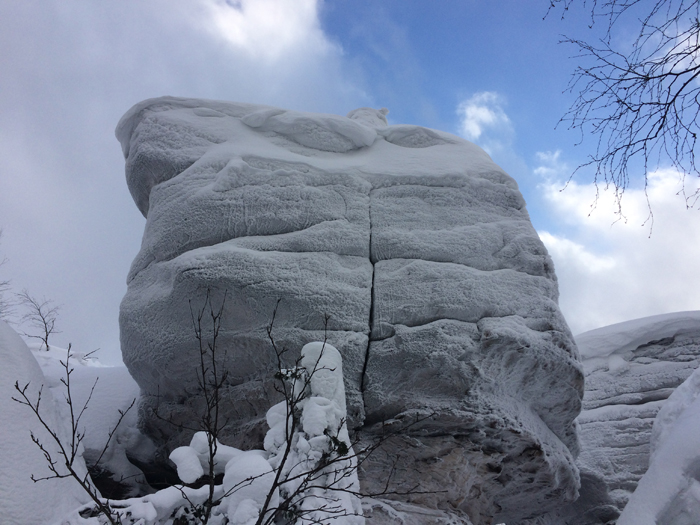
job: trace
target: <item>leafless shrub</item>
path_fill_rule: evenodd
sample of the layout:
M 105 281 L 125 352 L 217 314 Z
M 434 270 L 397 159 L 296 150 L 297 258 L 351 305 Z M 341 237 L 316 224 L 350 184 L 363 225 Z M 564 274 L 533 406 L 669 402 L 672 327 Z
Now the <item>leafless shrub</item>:
M 51 473 L 49 476 L 38 478 L 31 474 L 32 481 L 37 482 L 46 480 L 72 478 L 76 481 L 93 502 L 98 513 L 102 515 L 113 525 L 121 525 L 122 521 L 119 513 L 112 508 L 109 501 L 100 498 L 97 490 L 93 485 L 87 472 L 83 476 L 76 471 L 76 461 L 80 456 L 80 447 L 85 434 L 80 425 L 82 417 L 87 409 L 97 384 L 97 379 L 91 389 L 89 394 L 82 407 L 77 406 L 74 401 L 71 386 L 71 376 L 74 370 L 70 365 L 71 349 L 69 344 L 65 361 L 60 361 L 65 372 L 60 381 L 65 386 L 65 401 L 68 407 L 70 428 L 67 440 L 59 435 L 58 429 L 52 428 L 40 410 L 43 390 L 43 384 L 40 389 L 35 400 L 30 399 L 27 393 L 29 382 L 21 387 L 17 381 L 15 387 L 19 397 L 13 397 L 12 400 L 31 409 L 43 428 L 47 431 L 53 442 L 58 448 L 58 457 L 32 432 L 31 439 L 44 455 Z M 106 452 L 113 436 L 126 414 L 134 406 L 135 398 L 126 410 L 119 410 L 119 417 L 117 422 L 108 434 L 108 438 L 95 463 L 100 461 Z
M 20 323 L 25 323 L 39 331 L 40 336 L 24 332 L 25 336 L 41 340 L 43 346 L 48 352 L 49 348 L 49 338 L 52 334 L 61 333 L 55 327 L 60 307 L 52 301 L 45 298 L 39 299 L 31 295 L 24 289 L 21 293 L 17 294 L 19 304 L 24 307 L 25 312 L 20 319 Z
M 280 458 L 273 470 L 274 476 L 255 525 L 291 524 L 302 518 L 308 523 L 329 524 L 339 518 L 353 516 L 341 503 L 338 494 L 350 494 L 356 498 L 423 494 L 418 485 L 404 491 L 393 490 L 391 484 L 398 458 L 396 458 L 381 490 L 371 494 L 362 494 L 358 487 L 348 488 L 347 481 L 356 475 L 360 467 L 390 439 L 431 418 L 433 414 L 418 416 L 404 424 L 395 423 L 370 443 L 362 443 L 359 438 L 346 442 L 339 438 L 339 429 L 346 423 L 343 419 L 338 428 L 327 431 L 328 448 L 319 461 L 310 468 L 299 469 L 302 465 L 292 460 L 296 434 L 302 427 L 302 406 L 310 395 L 310 385 L 315 375 L 327 369 L 320 365 L 328 338 L 324 335 L 323 348 L 313 367 L 309 370 L 301 366 L 301 355 L 290 364 L 287 359 L 290 350 L 278 346 L 274 338 L 273 331 L 279 305 L 278 301 L 267 329 L 268 339 L 276 355 L 276 391 L 281 394 L 286 411 L 284 446 L 276 455 Z M 194 309 L 190 300 L 190 309 L 199 352 L 199 367 L 197 371 L 197 384 L 205 402 L 206 411 L 191 428 L 171 421 L 154 411 L 155 416 L 180 428 L 206 432 L 208 444 L 206 482 L 210 488 L 205 503 L 196 504 L 190 500 L 183 487 L 180 492 L 190 507 L 187 523 L 206 525 L 212 517 L 212 511 L 226 497 L 253 483 L 264 475 L 247 477 L 224 493 L 218 484 L 215 469 L 218 437 L 229 422 L 221 418 L 222 390 L 227 378 L 225 370 L 217 360 L 224 357 L 219 346 L 219 334 L 227 293 L 218 307 L 213 304 L 211 290 L 207 290 L 202 308 Z M 315 490 L 317 505 L 312 509 L 306 509 L 301 505 L 304 495 Z M 326 334 L 329 318 L 325 317 L 324 324 Z M 323 520 L 313 517 L 320 514 L 325 516 Z M 281 494 L 276 504 L 275 494 Z

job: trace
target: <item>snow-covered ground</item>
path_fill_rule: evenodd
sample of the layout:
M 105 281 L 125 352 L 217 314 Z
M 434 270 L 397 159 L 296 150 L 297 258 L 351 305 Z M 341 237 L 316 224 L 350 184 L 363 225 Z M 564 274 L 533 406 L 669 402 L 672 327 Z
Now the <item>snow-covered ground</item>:
M 58 458 L 59 450 L 46 430 L 42 426 L 29 408 L 12 400 L 21 397 L 15 387 L 15 381 L 21 389 L 28 385 L 25 393 L 33 403 L 41 393 L 40 413 L 61 440 L 68 440 L 70 433 L 66 420 L 62 396 L 54 398 L 50 389 L 41 387 L 47 382 L 39 365 L 26 344 L 8 324 L 0 320 L 0 423 L 0 506 L 3 523 L 22 525 L 47 524 L 88 500 L 74 479 L 54 479 L 33 483 L 31 476 L 38 478 L 51 476 L 45 457 L 32 440 L 32 435 L 41 443 L 52 457 Z M 81 455 L 75 460 L 75 469 L 83 476 L 87 471 Z
M 253 525 L 263 509 L 275 508 L 280 502 L 291 503 L 298 513 L 297 525 L 331 522 L 346 525 L 362 525 L 364 521 L 360 501 L 356 462 L 345 423 L 347 415 L 341 355 L 333 346 L 323 343 L 309 343 L 302 350 L 300 368 L 289 371 L 294 403 L 282 402 L 270 408 L 267 419 L 270 430 L 265 440 L 265 450 L 243 451 L 218 443 L 215 472 L 224 474 L 223 482 L 215 487 L 213 509 L 209 524 Z M 56 472 L 66 473 L 58 448 L 30 408 L 12 400 L 21 396 L 13 384 L 30 385 L 25 392 L 30 402 L 35 402 L 41 391 L 40 414 L 65 447 L 72 439 L 70 406 L 66 403 L 68 350 L 52 347 L 47 351 L 37 344 L 30 348 L 9 325 L 0 320 L 0 385 L 6 402 L 0 403 L 2 467 L 0 471 L 0 504 L 5 522 L 15 525 L 59 524 L 64 525 L 96 525 L 103 522 L 79 513 L 93 505 L 88 496 L 73 478 L 49 479 L 34 483 L 30 476 L 51 477 L 46 460 L 31 436 L 35 435 L 56 462 Z M 125 452 L 148 455 L 150 443 L 138 430 L 135 405 L 129 410 L 140 391 L 124 367 L 105 367 L 93 356 L 71 351 L 68 362 L 72 408 L 79 421 L 78 432 L 84 437 L 74 460 L 79 476 L 87 476 L 84 455 L 94 462 L 119 421 L 121 412 L 126 412 L 99 465 L 125 477 L 142 475 L 127 459 Z M 125 524 L 168 525 L 208 499 L 209 486 L 198 488 L 172 487 L 144 496 L 110 502 Z M 190 445 L 176 449 L 170 456 L 183 482 L 192 483 L 208 471 L 209 462 L 207 434 L 198 431 Z M 274 475 L 279 469 L 283 473 L 279 482 Z M 290 407 L 299 412 L 294 418 L 290 413 Z
M 4 522 L 18 525 L 97 524 L 96 518 L 83 518 L 77 512 L 89 499 L 72 478 L 32 482 L 30 476 L 41 477 L 50 476 L 44 456 L 29 436 L 31 431 L 56 459 L 58 450 L 31 410 L 10 399 L 19 396 L 14 384 L 29 385 L 26 392 L 30 400 L 36 400 L 42 384 L 41 415 L 65 442 L 71 437 L 63 383 L 67 350 L 53 347 L 48 351 L 25 343 L 10 326 L 0 320 L 0 390 L 5 401 L 0 404 L 0 503 Z M 698 525 L 700 519 L 700 369 L 695 371 L 663 402 L 654 421 L 651 436 L 649 467 L 618 520 L 618 525 Z M 104 367 L 97 358 L 74 351 L 69 362 L 74 407 L 81 407 L 93 392 L 79 426 L 86 436 L 75 464 L 79 473 L 87 472 L 82 457 L 100 451 L 120 415 L 140 393 L 124 367 Z M 269 431 L 264 450 L 245 452 L 220 444 L 217 471 L 225 474 L 223 485 L 217 485 L 217 496 L 252 477 L 254 482 L 222 499 L 210 523 L 223 523 L 223 516 L 238 525 L 254 523 L 271 485 L 271 478 L 285 444 L 285 405 L 272 406 L 268 414 Z M 603 366 L 620 377 L 639 364 L 626 359 L 627 353 L 658 343 L 700 331 L 700 312 L 681 312 L 621 323 L 583 334 L 577 338 L 585 366 L 590 371 Z M 341 441 L 350 442 L 342 421 L 345 403 L 340 356 L 330 345 L 319 355 L 320 343 L 305 348 L 307 369 L 321 358 L 329 361 L 316 366 L 322 370 L 311 387 L 311 395 L 301 405 L 303 414 L 294 433 L 292 452 L 296 468 L 319 457 L 315 450 L 328 444 L 328 429 L 336 428 Z M 183 509 L 183 491 L 173 488 L 116 503 L 115 508 L 132 513 L 130 523 L 167 524 Z M 139 473 L 126 459 L 125 450 L 149 454 L 149 443 L 136 428 L 136 409 L 127 412 L 102 463 L 114 472 Z M 199 433 L 189 446 L 174 451 L 172 457 L 182 479 L 190 482 L 206 471 L 206 436 Z M 358 502 L 348 496 L 338 502 L 351 516 L 330 523 L 362 523 Z M 208 486 L 198 489 L 182 488 L 194 503 L 206 500 Z M 307 506 L 323 500 L 324 495 L 311 493 L 303 496 Z M 350 489 L 357 486 L 356 475 L 343 479 Z M 278 490 L 272 499 L 283 497 Z

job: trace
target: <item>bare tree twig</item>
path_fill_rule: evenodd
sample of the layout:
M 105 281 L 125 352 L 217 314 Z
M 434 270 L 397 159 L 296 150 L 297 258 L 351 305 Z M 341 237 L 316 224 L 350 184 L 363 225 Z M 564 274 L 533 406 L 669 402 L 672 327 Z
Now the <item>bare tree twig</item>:
M 638 174 L 643 174 L 646 194 L 649 184 L 649 173 L 668 164 L 682 175 L 682 187 L 680 191 L 688 208 L 694 207 L 700 198 L 700 189 L 689 188 L 687 176 L 700 177 L 695 157 L 700 120 L 700 3 L 696 0 L 659 0 L 648 2 L 637 0 L 591 0 L 582 4 L 591 6 L 591 27 L 598 19 L 607 24 L 603 38 L 596 43 L 565 37 L 562 41 L 579 49 L 576 57 L 581 63 L 575 71 L 567 90 L 577 96 L 562 121 L 581 133 L 581 140 L 590 135 L 597 137 L 595 151 L 577 170 L 590 166 L 594 168 L 594 183 L 614 188 L 618 216 L 622 216 L 622 197 Z M 637 21 L 640 29 L 628 53 L 614 46 L 615 27 L 624 19 Z M 562 16 L 569 10 L 574 0 L 550 0 L 549 12 L 558 7 L 563 7 Z M 647 194 L 650 221 L 653 225 L 653 215 Z
M 29 325 L 39 330 L 41 335 L 35 335 L 24 332 L 25 336 L 32 338 L 40 339 L 47 352 L 49 349 L 49 338 L 52 334 L 61 333 L 55 327 L 60 306 L 45 298 L 39 299 L 30 295 L 25 288 L 21 293 L 17 294 L 20 304 L 26 308 L 25 314 L 21 316 L 20 321 Z
M 111 507 L 109 500 L 101 499 L 97 490 L 92 484 L 87 470 L 84 476 L 79 474 L 75 466 L 75 462 L 80 456 L 80 447 L 86 432 L 80 430 L 80 421 L 88 406 L 93 394 L 97 381 L 93 385 L 87 399 L 76 415 L 75 406 L 71 385 L 71 376 L 74 370 L 70 365 L 71 351 L 71 345 L 68 346 L 66 361 L 60 361 L 66 373 L 60 382 L 65 386 L 65 400 L 69 408 L 69 429 L 68 443 L 59 435 L 58 430 L 53 428 L 40 411 L 43 389 L 43 384 L 40 388 L 35 401 L 31 400 L 27 392 L 30 383 L 21 386 L 16 381 L 15 388 L 19 397 L 12 397 L 13 401 L 30 408 L 42 426 L 50 436 L 52 441 L 58 448 L 59 457 L 55 458 L 53 454 L 35 434 L 31 432 L 31 439 L 42 452 L 46 460 L 51 475 L 38 478 L 32 474 L 31 479 L 35 482 L 46 480 L 71 478 L 75 479 L 86 494 L 90 497 L 99 513 L 106 517 L 111 525 L 122 525 L 121 515 Z M 119 411 L 120 415 L 117 422 L 109 432 L 107 440 L 99 456 L 98 461 L 102 458 L 110 443 L 113 436 L 126 414 L 134 406 L 135 398 L 127 409 Z M 65 468 L 65 472 L 60 469 L 59 464 Z

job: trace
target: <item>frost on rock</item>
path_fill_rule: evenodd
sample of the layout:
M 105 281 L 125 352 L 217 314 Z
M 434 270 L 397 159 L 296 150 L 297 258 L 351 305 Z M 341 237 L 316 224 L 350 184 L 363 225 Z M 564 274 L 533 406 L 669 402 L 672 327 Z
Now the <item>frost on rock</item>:
M 620 525 L 693 525 L 700 522 L 700 369 L 698 369 L 673 392 L 658 413 L 653 425 L 649 468 L 640 480 L 635 490 L 616 524 Z
M 274 335 L 280 347 L 295 348 L 324 338 L 342 352 L 349 429 L 371 441 L 384 423 L 396 426 L 420 419 L 390 445 L 398 458 L 374 459 L 363 465 L 364 483 L 373 493 L 384 483 L 383 473 L 397 460 L 396 491 L 420 484 L 425 494 L 406 498 L 406 503 L 453 512 L 475 523 L 531 517 L 576 497 L 579 482 L 574 460 L 578 446 L 574 420 L 580 409 L 583 381 L 575 343 L 557 305 L 558 292 L 552 262 L 532 226 L 517 184 L 478 147 L 448 133 L 411 125 L 386 125 L 386 110 L 359 108 L 345 117 L 297 112 L 257 105 L 166 97 L 137 103 L 121 120 L 116 131 L 125 155 L 127 183 L 136 204 L 147 219 L 141 250 L 133 262 L 120 314 L 123 359 L 142 390 L 141 427 L 168 451 L 187 443 L 190 435 L 151 415 L 157 399 L 160 415 L 176 423 L 192 420 L 199 411 L 196 373 L 198 358 L 188 299 L 196 305 L 207 289 L 227 298 L 219 339 L 228 376 L 223 392 L 230 431 L 221 440 L 241 448 L 259 447 L 264 438 L 267 410 L 281 400 L 272 387 L 276 358 L 265 332 L 279 298 Z M 328 408 L 317 403 L 309 409 L 308 430 L 315 432 Z
M 606 327 L 581 334 L 576 338 L 582 356 L 586 377 L 586 388 L 582 412 L 578 420 L 581 428 L 581 453 L 577 461 L 582 472 L 605 486 L 618 511 L 622 510 L 643 476 L 653 479 L 661 464 L 654 467 L 654 450 L 673 450 L 677 432 L 676 427 L 681 419 L 690 416 L 697 391 L 698 374 L 691 375 L 700 365 L 700 312 L 680 312 L 639 319 Z M 676 468 L 680 456 L 669 464 L 669 469 Z M 687 523 L 682 521 L 659 521 L 659 523 Z M 663 484 L 660 480 L 655 486 L 660 489 Z M 633 520 L 624 523 L 647 523 Z M 667 491 L 677 490 L 669 485 Z

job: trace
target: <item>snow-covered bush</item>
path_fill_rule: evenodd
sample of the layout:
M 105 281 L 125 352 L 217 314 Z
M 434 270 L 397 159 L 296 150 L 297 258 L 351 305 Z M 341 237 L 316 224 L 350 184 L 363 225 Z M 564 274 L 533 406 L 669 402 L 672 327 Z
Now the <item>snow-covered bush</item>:
M 328 343 L 314 342 L 303 346 L 300 359 L 293 368 L 280 368 L 277 374 L 284 400 L 270 408 L 267 414 L 269 429 L 264 441 L 264 450 L 243 451 L 215 441 L 213 449 L 209 446 L 212 438 L 205 432 L 196 432 L 189 445 L 174 449 L 170 456 L 183 483 L 191 484 L 208 474 L 211 462 L 214 474 L 224 474 L 222 482 L 215 484 L 213 490 L 207 485 L 194 489 L 184 485 L 171 487 L 143 497 L 109 502 L 119 521 L 126 525 L 179 525 L 207 523 L 213 525 L 269 525 L 274 524 L 307 525 L 315 524 L 364 525 L 357 473 L 357 458 L 352 449 L 346 425 L 346 406 L 341 357 L 337 349 Z M 76 510 L 60 523 L 68 525 L 95 525 L 106 522 L 106 517 L 95 515 L 93 503 Z
M 282 506 L 288 515 L 297 518 L 294 522 L 299 525 L 329 522 L 338 517 L 337 523 L 364 524 L 359 497 L 359 481 L 357 475 L 357 460 L 351 448 L 346 423 L 346 403 L 342 369 L 342 359 L 337 349 L 326 343 L 314 342 L 303 346 L 299 367 L 285 371 L 291 379 L 292 403 L 284 401 L 272 407 L 266 415 L 269 428 L 264 445 L 270 455 L 269 462 L 281 475 L 280 493 Z

